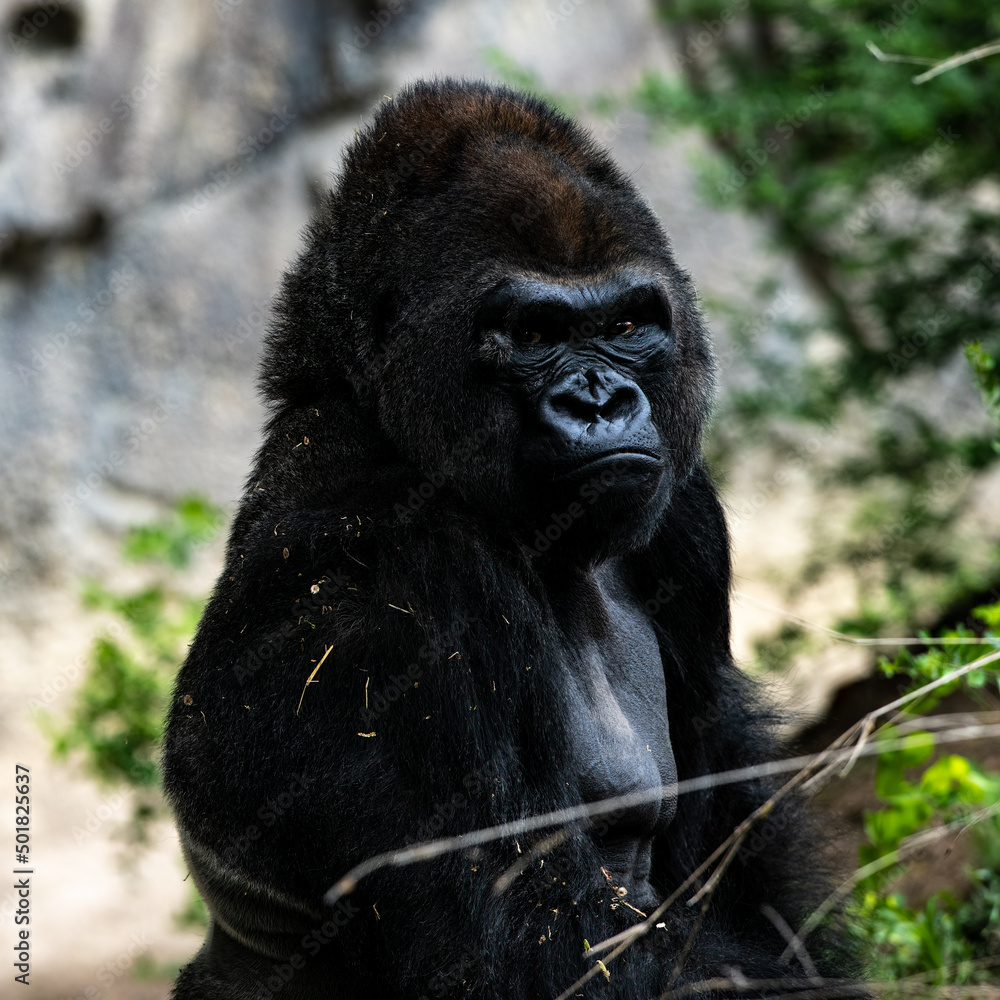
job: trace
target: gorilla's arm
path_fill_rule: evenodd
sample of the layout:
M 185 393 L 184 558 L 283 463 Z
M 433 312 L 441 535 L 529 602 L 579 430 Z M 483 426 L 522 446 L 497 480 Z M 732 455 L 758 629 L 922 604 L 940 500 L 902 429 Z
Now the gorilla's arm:
M 243 520 L 233 538 L 228 563 L 178 681 L 164 760 L 165 782 L 178 815 L 192 873 L 211 904 L 218 927 L 210 956 L 238 954 L 227 969 L 253 968 L 298 953 L 325 991 L 323 975 L 335 975 L 367 995 L 401 995 L 414 980 L 428 984 L 442 969 L 462 967 L 464 977 L 495 989 L 518 974 L 514 957 L 537 927 L 525 923 L 525 890 L 518 888 L 494 900 L 489 886 L 518 856 L 513 838 L 476 864 L 463 854 L 373 874 L 333 912 L 321 905 L 324 892 L 356 864 L 384 851 L 549 810 L 569 801 L 552 793 L 550 775 L 525 792 L 521 751 L 537 759 L 542 772 L 559 766 L 557 751 L 545 745 L 554 707 L 539 654 L 538 622 L 516 561 L 497 561 L 486 577 L 479 570 L 495 558 L 443 498 L 410 523 L 376 524 L 367 516 L 289 509 Z M 505 963 L 511 968 L 498 980 L 491 970 Z M 447 546 L 442 548 L 441 519 L 448 524 Z M 248 946 L 245 952 L 232 947 L 227 935 Z

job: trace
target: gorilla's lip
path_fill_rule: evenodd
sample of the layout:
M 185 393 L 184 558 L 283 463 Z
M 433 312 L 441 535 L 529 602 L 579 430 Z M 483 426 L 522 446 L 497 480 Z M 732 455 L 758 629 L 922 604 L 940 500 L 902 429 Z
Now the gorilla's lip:
M 596 471 L 610 464 L 613 474 L 639 471 L 637 465 L 642 471 L 651 472 L 655 468 L 662 469 L 664 462 L 660 455 L 648 449 L 632 447 L 607 451 L 591 457 L 556 474 L 555 481 L 578 478 Z M 614 468 L 616 462 L 626 463 L 628 467 L 618 470 Z

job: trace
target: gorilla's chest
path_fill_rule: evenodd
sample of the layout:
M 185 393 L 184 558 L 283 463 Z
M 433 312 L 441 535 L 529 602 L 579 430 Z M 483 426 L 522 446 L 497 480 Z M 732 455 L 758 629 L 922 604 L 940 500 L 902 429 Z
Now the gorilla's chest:
M 591 802 L 647 789 L 655 791 L 676 781 L 676 768 L 669 735 L 663 665 L 653 629 L 637 603 L 604 594 L 600 629 L 565 630 L 566 644 L 561 668 L 565 711 L 562 724 L 570 765 L 576 776 L 578 792 L 584 801 Z M 609 870 L 643 879 L 649 874 L 650 842 L 655 832 L 669 823 L 675 813 L 675 795 L 669 794 L 595 819 L 591 831 Z

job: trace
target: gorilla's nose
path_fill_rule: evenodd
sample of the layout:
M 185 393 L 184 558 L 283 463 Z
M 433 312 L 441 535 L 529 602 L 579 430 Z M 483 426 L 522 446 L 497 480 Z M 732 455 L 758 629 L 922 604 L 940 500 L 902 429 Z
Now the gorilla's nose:
M 568 374 L 551 386 L 540 402 L 540 417 L 543 424 L 560 437 L 572 440 L 584 433 L 609 438 L 608 447 L 614 447 L 614 439 L 627 436 L 630 430 L 645 425 L 650 415 L 649 405 L 645 396 L 634 382 L 614 372 L 592 368 Z

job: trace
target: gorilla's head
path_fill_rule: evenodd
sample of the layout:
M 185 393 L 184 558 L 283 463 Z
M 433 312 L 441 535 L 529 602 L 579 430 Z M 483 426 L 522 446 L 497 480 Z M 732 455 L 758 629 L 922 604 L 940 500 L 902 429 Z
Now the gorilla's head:
M 343 475 L 356 478 L 380 463 L 401 461 L 448 482 L 478 517 L 530 535 L 550 521 L 573 527 L 572 536 L 615 551 L 648 541 L 676 486 L 695 465 L 712 382 L 711 356 L 689 278 L 674 262 L 668 240 L 648 207 L 610 159 L 576 125 L 538 100 L 501 87 L 445 81 L 415 85 L 386 103 L 348 149 L 339 183 L 310 228 L 307 250 L 287 280 L 265 360 L 264 389 L 281 410 L 311 406 L 331 416 L 330 434 L 342 434 Z

